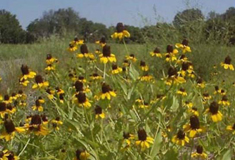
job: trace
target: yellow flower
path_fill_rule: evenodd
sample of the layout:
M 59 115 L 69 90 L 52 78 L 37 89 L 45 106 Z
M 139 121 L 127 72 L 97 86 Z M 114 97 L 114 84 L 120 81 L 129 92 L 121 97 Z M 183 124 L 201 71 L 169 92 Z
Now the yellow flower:
M 129 38 L 130 36 L 130 34 L 127 30 L 126 31 L 124 26 L 123 23 L 118 23 L 116 27 L 116 32 L 110 36 L 114 39 L 119 39 L 120 40 L 124 38 L 124 37 Z
M 226 95 L 226 91 L 222 89 L 218 89 L 220 88 L 217 86 L 215 86 L 215 89 L 214 94 L 217 94 Z
M 182 130 L 179 130 L 177 134 L 178 135 L 173 136 L 172 141 L 172 142 L 177 144 L 181 146 L 184 146 L 186 144 L 184 143 L 189 143 L 189 139 Z
M 14 139 L 15 133 L 16 132 L 20 133 L 25 131 L 25 129 L 21 127 L 15 127 L 15 126 L 12 120 L 8 119 L 7 118 L 4 122 L 5 131 L 0 135 L 0 139 L 6 138 L 4 139 L 7 141 L 8 141 L 12 139 L 13 137 Z
M 102 37 L 100 40 L 95 42 L 96 44 L 100 44 L 102 48 L 103 47 L 106 45 L 106 41 L 105 37 Z
M 207 159 L 208 155 L 207 157 L 207 154 L 203 152 L 203 147 L 200 145 L 198 145 L 196 149 L 196 152 L 193 152 L 191 155 L 192 158 L 198 158 Z
M 62 120 L 61 122 L 59 117 L 57 117 L 57 118 L 52 120 L 51 122 L 54 129 L 55 128 L 57 130 L 61 129 L 58 127 L 63 124 Z
M 122 150 L 128 149 L 131 145 L 131 140 L 133 140 L 135 138 L 133 134 L 130 134 L 128 131 L 127 133 L 125 132 L 124 131 L 123 135 Z
M 180 88 L 176 93 L 183 96 L 187 96 L 187 92 L 184 90 L 186 89 Z
M 72 40 L 71 44 L 76 45 L 80 45 L 84 44 L 84 40 L 82 39 L 78 39 L 76 36 L 73 41 Z
M 111 51 L 110 46 L 106 45 L 103 47 L 103 53 L 99 55 L 100 59 L 100 62 L 105 64 L 109 62 L 113 63 L 116 62 L 116 58 L 114 54 L 111 53 Z
M 44 81 L 41 75 L 37 75 L 36 77 L 35 75 L 35 82 L 36 82 L 32 87 L 33 89 L 40 88 L 44 88 L 49 86 L 49 82 L 48 81 Z
M 86 98 L 86 94 L 82 92 L 79 92 L 79 93 L 75 95 L 75 99 L 74 100 L 78 105 L 86 108 L 90 108 L 91 106 L 91 105 L 87 97 Z
M 235 134 L 235 123 L 232 125 L 228 125 L 226 128 L 227 130 L 232 131 L 232 134 Z
M 178 73 L 176 69 L 177 68 L 171 67 L 168 69 L 168 77 L 166 79 L 165 83 L 166 85 L 179 84 L 184 83 L 187 81 L 182 77 L 178 76 Z
M 23 78 L 22 77 L 19 81 L 21 85 L 25 86 L 26 87 L 29 83 L 29 81 Z
M 191 107 L 193 108 L 189 108 L 188 111 L 190 113 L 191 113 L 196 116 L 199 116 L 199 113 L 196 107 Z
M 126 56 L 126 60 L 129 60 L 135 62 L 138 60 L 136 59 L 134 54 L 130 54 L 129 56 Z
M 144 61 L 140 61 L 140 67 L 142 71 L 148 71 L 149 69 L 149 68 Z
M 4 118 L 6 113 L 7 113 L 7 108 L 6 103 L 2 102 L 0 102 L 0 114 L 1 118 Z
M 21 78 L 20 77 L 20 81 L 23 81 L 23 78 L 25 80 L 34 78 L 36 75 L 36 73 L 32 71 L 30 71 L 27 65 L 22 65 L 21 68 L 22 74 L 23 74 Z
M 196 81 L 197 83 L 197 87 L 204 88 L 205 88 L 205 83 L 202 79 L 202 78 L 199 77 Z
M 219 106 L 217 102 L 213 101 L 210 105 L 208 109 L 207 108 L 206 112 L 211 114 L 211 118 L 213 122 L 217 122 L 221 121 L 223 116 L 221 112 L 219 110 Z
M 80 52 L 82 53 L 77 54 L 77 58 L 83 58 L 86 57 L 84 58 L 94 59 L 94 55 L 91 53 L 89 53 L 88 49 L 86 45 L 87 44 L 82 44 L 80 48 Z
M 190 117 L 190 124 L 184 125 L 183 128 L 185 131 L 185 132 L 189 132 L 189 137 L 193 138 L 193 136 L 194 138 L 196 134 L 203 131 L 201 127 L 200 129 L 200 123 L 198 117 L 195 115 L 194 115 Z
M 34 115 L 32 116 L 27 120 L 31 122 L 26 124 L 25 123 L 25 128 L 27 128 L 28 133 L 33 133 L 38 136 L 40 135 L 44 136 L 50 133 L 49 132 L 49 131 L 47 127 L 43 124 L 41 116 L 37 115 Z
M 101 77 L 98 73 L 92 73 L 94 74 L 90 75 L 90 79 L 93 80 L 98 80 L 102 79 L 102 75 Z
M 150 52 L 150 54 L 153 58 L 155 56 L 161 58 L 162 58 L 162 54 L 160 52 L 159 48 L 156 47 L 154 51 L 152 52 Z
M 229 103 L 228 99 L 226 95 L 223 95 L 222 99 L 218 102 L 218 104 L 222 104 L 224 106 L 230 106 L 230 101 Z
M 32 107 L 33 110 L 38 110 L 36 111 L 42 112 L 43 110 L 43 106 L 42 108 L 41 103 L 39 99 L 38 98 L 35 102 L 35 105 L 33 106 Z
M 212 99 L 211 98 L 211 97 L 208 93 L 204 93 L 202 94 L 203 98 L 204 101 Z
M 146 149 L 150 148 L 150 144 L 153 144 L 154 140 L 152 137 L 148 137 L 145 130 L 143 129 L 139 129 L 138 132 L 138 140 L 136 141 L 136 145 L 139 146 L 140 146 L 142 152 L 143 151 Z
M 117 74 L 122 72 L 122 68 L 118 67 L 116 64 L 112 64 L 112 69 L 111 73 L 113 74 Z
M 181 42 L 183 43 L 176 43 L 175 46 L 177 48 L 181 48 L 183 51 L 183 53 L 190 52 L 191 52 L 191 49 L 188 45 L 188 40 L 185 39 Z
M 139 79 L 141 80 L 139 81 L 143 81 L 148 82 L 153 80 L 154 79 L 153 76 L 152 76 L 147 73 L 144 74 L 144 75 L 138 78 Z
M 49 54 L 47 54 L 46 61 L 47 65 L 50 65 L 54 63 L 54 62 L 58 62 L 59 61 L 55 58 L 51 56 L 53 55 Z
M 106 99 L 110 100 L 112 96 L 113 97 L 116 97 L 116 93 L 112 90 L 108 84 L 104 83 L 102 85 L 102 93 L 98 96 L 94 97 L 97 99 Z
M 77 48 L 76 44 L 71 43 L 70 42 L 69 47 L 67 50 L 70 52 L 73 52 L 77 50 Z
M 11 104 L 13 101 L 12 97 L 6 94 L 5 96 L 4 94 L 4 97 L 3 102 L 7 104 Z
M 221 62 L 221 66 L 225 69 L 235 70 L 234 69 L 234 68 L 232 64 L 231 65 L 231 60 L 230 56 L 227 56 L 224 61 L 225 62 Z
M 105 116 L 104 112 L 103 112 L 101 107 L 97 105 L 96 104 L 95 111 L 95 118 L 98 119 L 99 118 L 104 119 L 105 117 Z
M 90 156 L 90 154 L 85 150 L 77 150 L 76 152 L 76 156 L 74 160 L 87 160 Z

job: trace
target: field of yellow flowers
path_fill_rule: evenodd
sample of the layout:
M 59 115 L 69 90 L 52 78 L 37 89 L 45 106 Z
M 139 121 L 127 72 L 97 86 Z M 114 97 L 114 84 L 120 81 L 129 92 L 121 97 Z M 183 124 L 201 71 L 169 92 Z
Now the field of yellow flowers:
M 163 48 L 156 46 L 149 52 L 144 54 L 143 59 L 139 59 L 128 47 L 124 40 L 131 36 L 122 23 L 117 23 L 116 32 L 110 36 L 120 44 L 118 49 L 125 53 L 124 58 L 120 59 L 103 36 L 97 43 L 96 50 L 90 50 L 84 40 L 76 38 L 70 42 L 66 52 L 66 56 L 61 57 L 48 53 L 43 63 L 45 67 L 39 71 L 32 70 L 26 62 L 17 70 L 21 71 L 17 89 L 0 96 L 0 160 L 100 160 L 142 160 L 211 159 L 226 160 L 235 159 L 234 150 L 235 119 L 233 115 L 234 111 L 234 83 L 225 80 L 234 70 L 230 53 L 222 59 L 220 63 L 214 65 L 208 81 L 204 80 L 194 69 L 194 62 L 190 58 L 194 51 L 186 38 L 172 45 L 168 45 Z M 161 64 L 161 71 L 153 64 Z

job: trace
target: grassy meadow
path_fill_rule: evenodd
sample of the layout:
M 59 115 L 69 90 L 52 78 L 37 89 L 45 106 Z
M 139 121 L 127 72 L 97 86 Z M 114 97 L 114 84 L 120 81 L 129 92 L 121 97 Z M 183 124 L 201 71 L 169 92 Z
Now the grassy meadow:
M 10 157 L 14 159 L 49 160 L 115 160 L 174 160 L 179 159 L 188 160 L 211 159 L 226 160 L 235 159 L 234 141 L 235 127 L 234 123 L 235 99 L 234 89 L 235 75 L 232 69 L 235 59 L 235 47 L 231 46 L 201 43 L 195 44 L 189 41 L 189 45 L 182 45 L 177 48 L 175 43 L 182 43 L 182 38 L 175 42 L 160 44 L 149 43 L 143 44 L 107 43 L 103 46 L 94 43 L 82 44 L 76 44 L 72 37 L 63 39 L 55 37 L 37 43 L 16 45 L 0 44 L 0 75 L 1 79 L 0 98 L 0 145 L 2 149 L 0 157 L 4 160 Z M 150 52 L 154 51 L 157 46 L 160 51 L 151 56 Z M 191 52 L 183 53 L 186 47 L 191 47 Z M 232 63 L 227 59 L 225 63 L 225 59 L 228 55 Z M 72 50 L 68 50 L 70 41 Z M 226 64 L 221 67 L 221 61 Z M 181 60 L 182 55 L 187 56 Z

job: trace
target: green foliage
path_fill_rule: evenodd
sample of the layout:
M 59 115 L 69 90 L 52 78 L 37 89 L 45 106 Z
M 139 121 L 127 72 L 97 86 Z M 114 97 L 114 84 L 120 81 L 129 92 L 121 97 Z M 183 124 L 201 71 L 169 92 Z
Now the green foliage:
M 25 39 L 26 34 L 24 30 L 21 27 L 18 20 L 17 19 L 15 15 L 13 15 L 9 12 L 5 10 L 0 10 L 0 43 L 23 43 Z

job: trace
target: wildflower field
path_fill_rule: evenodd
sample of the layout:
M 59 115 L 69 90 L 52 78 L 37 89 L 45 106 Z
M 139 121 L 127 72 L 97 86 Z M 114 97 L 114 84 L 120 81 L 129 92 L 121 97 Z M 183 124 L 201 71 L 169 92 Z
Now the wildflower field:
M 114 41 L 110 42 L 103 37 L 94 44 L 88 43 L 78 37 L 70 41 L 65 40 L 47 41 L 38 44 L 24 45 L 0 45 L 1 62 L 0 103 L 0 160 L 116 160 L 171 160 L 182 159 L 186 160 L 195 159 L 226 160 L 235 159 L 234 141 L 235 127 L 235 98 L 234 60 L 235 47 L 222 45 L 200 44 L 191 44 L 189 40 L 184 38 L 168 44 L 126 44 L 124 40 L 132 35 L 119 22 L 116 27 L 116 32 L 111 35 Z

